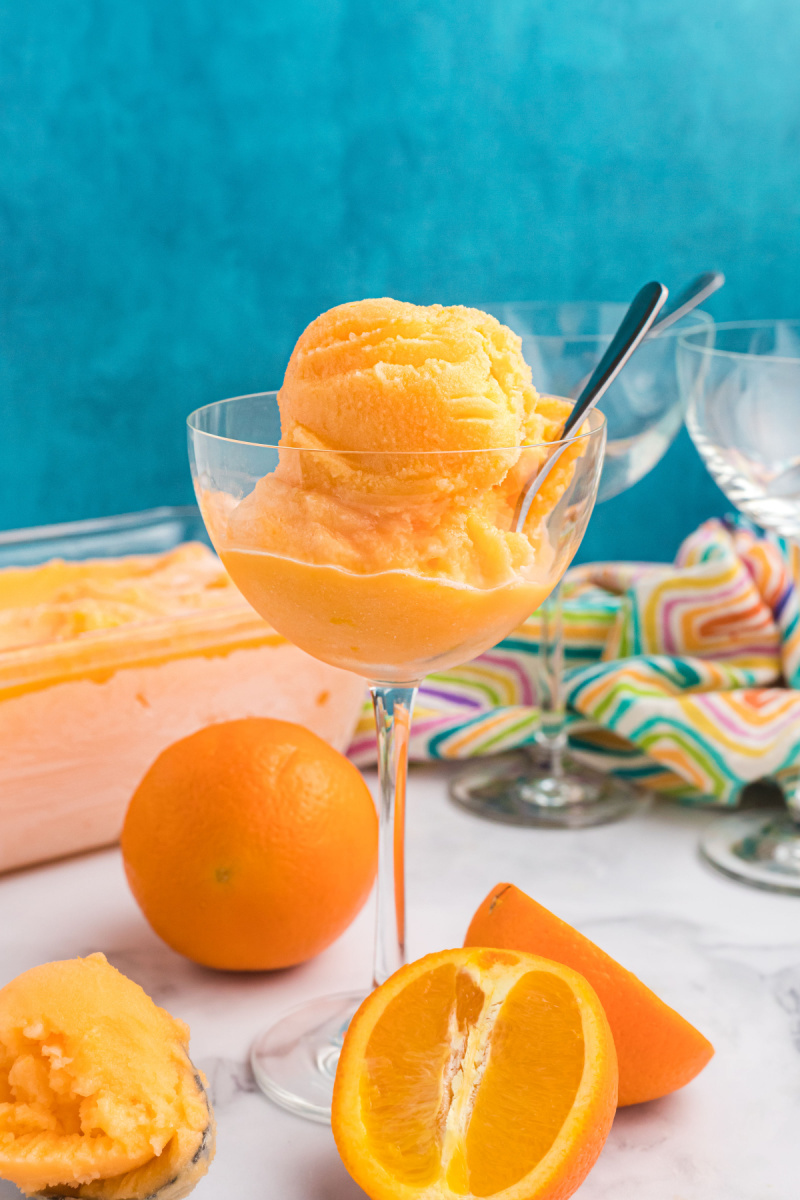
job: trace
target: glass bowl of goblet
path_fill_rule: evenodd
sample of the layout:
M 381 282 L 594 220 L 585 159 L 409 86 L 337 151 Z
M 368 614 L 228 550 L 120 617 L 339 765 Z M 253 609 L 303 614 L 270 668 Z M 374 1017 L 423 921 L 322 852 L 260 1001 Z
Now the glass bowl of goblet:
M 562 620 L 562 588 L 556 587 L 542 607 L 536 690 L 542 718 L 533 743 L 519 750 L 476 761 L 451 783 L 451 795 L 458 804 L 484 817 L 513 824 L 552 827 L 579 827 L 604 823 L 624 817 L 646 802 L 647 794 L 626 780 L 588 768 L 569 753 L 564 691 L 565 651 Z M 662 458 L 683 423 L 685 408 L 676 373 L 676 347 L 679 337 L 689 329 L 711 325 L 711 317 L 697 310 L 666 329 L 646 337 L 599 403 L 607 421 L 607 444 L 597 502 L 615 497 L 643 478 Z M 576 398 L 605 351 L 627 308 L 624 304 L 600 302 L 549 303 L 545 302 L 506 303 L 485 306 L 501 321 L 522 337 L 522 353 L 531 368 L 534 384 L 543 392 Z
M 579 545 L 593 507 L 603 459 L 605 423 L 599 412 L 590 414 L 537 495 L 522 533 L 513 529 L 520 494 L 558 444 L 457 451 L 337 451 L 282 447 L 276 392 L 227 399 L 199 409 L 188 417 L 189 450 L 196 493 L 207 530 L 231 577 L 251 604 L 278 632 L 319 659 L 362 675 L 369 681 L 377 725 L 379 776 L 379 851 L 373 984 L 380 984 L 405 961 L 404 821 L 408 739 L 416 686 L 426 673 L 467 661 L 498 641 L 539 605 L 561 577 Z M 311 1000 L 258 1038 L 250 1057 L 258 1084 L 277 1103 L 312 1119 L 327 1120 L 338 1051 L 345 1028 L 364 992 Z
M 787 560 L 800 564 L 800 320 L 729 322 L 683 335 L 678 344 L 678 363 L 681 386 L 687 401 L 687 428 L 710 474 L 735 507 L 759 526 L 783 539 Z M 713 821 L 700 846 L 706 859 L 729 876 L 759 887 L 800 894 L 800 737 L 795 764 L 785 764 L 775 778 L 787 801 L 784 809 L 737 814 Z

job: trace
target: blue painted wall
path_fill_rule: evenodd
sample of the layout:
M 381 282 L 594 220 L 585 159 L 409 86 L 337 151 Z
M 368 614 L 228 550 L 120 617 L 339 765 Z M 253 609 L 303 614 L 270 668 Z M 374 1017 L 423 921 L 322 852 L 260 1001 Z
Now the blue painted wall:
M 719 317 L 797 315 L 800 308 L 800 5 L 790 0 L 267 0 L 0 0 L 0 288 L 2 292 L 0 523 L 6 527 L 135 509 L 189 498 L 182 419 L 190 408 L 217 397 L 277 385 L 296 335 L 321 309 L 347 299 L 384 293 L 421 302 L 540 298 L 626 298 L 648 276 L 678 285 L 700 269 L 720 267 L 730 282 L 712 308 Z M 683 533 L 724 504 L 684 438 L 646 482 L 597 510 L 585 547 L 587 554 L 669 558 Z

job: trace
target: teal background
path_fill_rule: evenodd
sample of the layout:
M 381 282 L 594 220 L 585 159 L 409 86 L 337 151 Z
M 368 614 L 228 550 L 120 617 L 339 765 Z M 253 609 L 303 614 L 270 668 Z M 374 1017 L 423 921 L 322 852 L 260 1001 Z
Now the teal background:
M 0 288 L 2 292 L 0 522 L 6 527 L 125 511 L 190 498 L 182 419 L 191 408 L 215 398 L 279 385 L 285 361 L 299 332 L 319 311 L 347 299 L 386 294 L 420 302 L 516 299 L 625 299 L 650 276 L 678 287 L 700 269 L 722 269 L 729 283 L 711 307 L 716 316 L 797 316 L 800 260 L 800 6 L 793 0 L 376 0 L 0 0 Z M 662 464 L 630 493 L 596 509 L 583 555 L 669 558 L 683 534 L 725 505 L 683 434 Z

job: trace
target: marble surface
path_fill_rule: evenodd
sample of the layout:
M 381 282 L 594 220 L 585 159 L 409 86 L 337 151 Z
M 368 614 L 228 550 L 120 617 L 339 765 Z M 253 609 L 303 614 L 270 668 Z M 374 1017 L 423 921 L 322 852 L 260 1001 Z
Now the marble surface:
M 577 926 L 628 966 L 712 1039 L 718 1051 L 707 1070 L 683 1091 L 658 1102 L 620 1111 L 599 1162 L 577 1194 L 581 1200 L 795 1200 L 800 1194 L 800 1168 L 795 1147 L 800 1117 L 800 900 L 745 888 L 716 874 L 697 858 L 697 838 L 714 815 L 661 804 L 620 824 L 582 831 L 540 831 L 489 824 L 454 808 L 446 798 L 446 767 L 412 770 L 408 823 L 409 955 L 460 944 L 473 909 L 496 882 L 510 879 Z M 268 975 L 226 975 L 203 970 L 176 956 L 150 932 L 127 890 L 118 852 L 110 850 L 0 879 L 0 983 L 40 962 L 100 950 L 192 1028 L 192 1055 L 210 1078 L 219 1126 L 217 1161 L 194 1194 L 200 1200 L 356 1200 L 363 1196 L 339 1162 L 329 1130 L 283 1112 L 256 1092 L 247 1064 L 248 1046 L 255 1034 L 293 1004 L 318 994 L 368 985 L 372 914 L 370 904 L 337 944 L 304 967 Z M 0 1200 L 19 1200 L 15 1187 L 0 1183 Z

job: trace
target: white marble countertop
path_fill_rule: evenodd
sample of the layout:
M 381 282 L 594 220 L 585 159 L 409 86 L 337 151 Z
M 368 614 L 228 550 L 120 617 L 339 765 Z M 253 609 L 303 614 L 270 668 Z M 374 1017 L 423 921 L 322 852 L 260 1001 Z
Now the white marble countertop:
M 461 943 L 473 909 L 500 879 L 515 883 L 601 944 L 709 1036 L 718 1052 L 704 1073 L 684 1090 L 664 1100 L 620 1111 L 600 1160 L 578 1193 L 580 1200 L 796 1200 L 800 1195 L 800 1166 L 796 1149 L 800 1122 L 800 899 L 756 891 L 723 878 L 698 860 L 698 834 L 715 815 L 662 804 L 619 824 L 581 831 L 542 831 L 489 824 L 458 810 L 446 799 L 444 766 L 412 770 L 408 809 L 408 920 L 410 957 Z M 39 962 L 100 951 L 192 1029 L 192 1056 L 210 1078 L 219 1127 L 218 1153 L 209 1175 L 194 1192 L 198 1200 L 356 1200 L 363 1195 L 340 1165 L 330 1131 L 284 1112 L 256 1092 L 245 1061 L 253 1036 L 289 1007 L 315 995 L 369 984 L 373 911 L 369 904 L 340 941 L 303 967 L 267 975 L 227 975 L 204 970 L 174 955 L 147 927 L 128 891 L 117 850 L 110 850 L 0 878 L 0 984 Z M 19 1200 L 15 1187 L 0 1182 L 0 1200 Z

